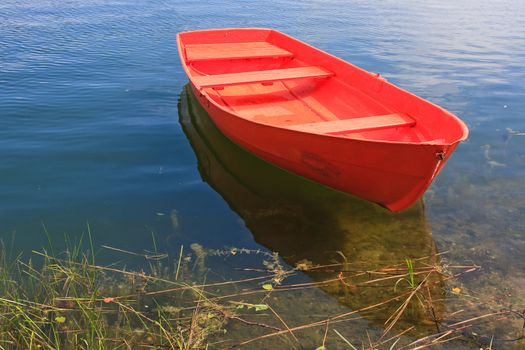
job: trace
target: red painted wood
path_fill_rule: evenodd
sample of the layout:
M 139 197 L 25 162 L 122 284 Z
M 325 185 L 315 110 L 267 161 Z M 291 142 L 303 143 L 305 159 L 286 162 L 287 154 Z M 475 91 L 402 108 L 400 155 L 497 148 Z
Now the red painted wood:
M 459 142 L 467 138 L 468 130 L 461 120 L 449 112 L 390 83 L 377 74 L 373 74 L 291 37 L 270 29 L 241 28 L 209 30 L 180 33 L 176 36 L 183 66 L 190 79 L 193 91 L 220 130 L 233 141 L 267 161 L 317 182 L 377 203 L 393 211 L 403 210 L 420 198 L 442 168 Z M 306 69 L 311 73 L 312 67 L 333 74 L 320 80 L 318 75 L 298 74 Z M 261 54 L 265 50 L 291 53 L 284 56 Z M 220 48 L 231 47 L 231 54 Z
M 190 62 L 208 60 L 233 59 L 248 58 L 281 57 L 293 57 L 292 53 L 267 42 L 247 42 L 243 43 L 227 43 L 205 44 L 189 44 L 185 46 L 187 60 Z
M 268 70 L 244 72 L 240 73 L 222 74 L 203 76 L 198 76 L 194 77 L 194 81 L 198 87 L 221 87 L 231 85 L 235 85 L 253 83 L 258 83 L 280 81 L 303 78 L 320 78 L 332 76 L 334 74 L 321 68 L 313 66 L 306 67 L 288 68 L 282 69 Z
M 303 124 L 287 127 L 290 129 L 305 132 L 321 134 L 338 134 L 354 132 L 358 132 L 393 127 L 405 127 L 415 125 L 415 120 L 406 115 L 394 114 L 385 115 L 357 118 L 345 119 L 341 120 L 312 123 Z

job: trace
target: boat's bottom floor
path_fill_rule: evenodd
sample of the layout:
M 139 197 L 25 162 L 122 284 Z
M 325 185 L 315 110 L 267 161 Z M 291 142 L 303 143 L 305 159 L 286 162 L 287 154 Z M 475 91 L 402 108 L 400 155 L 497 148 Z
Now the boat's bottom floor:
M 318 82 L 306 81 L 259 83 L 226 86 L 219 88 L 210 87 L 205 89 L 209 96 L 221 105 L 229 109 L 235 114 L 243 118 L 262 123 L 302 131 L 335 135 L 357 139 L 369 139 L 404 142 L 420 142 L 428 139 L 416 125 L 416 121 L 407 115 L 392 113 L 380 105 L 370 107 L 370 102 L 357 90 L 350 94 L 346 91 L 340 96 L 331 96 L 337 109 L 329 109 L 328 104 L 319 101 L 327 96 L 316 96 Z

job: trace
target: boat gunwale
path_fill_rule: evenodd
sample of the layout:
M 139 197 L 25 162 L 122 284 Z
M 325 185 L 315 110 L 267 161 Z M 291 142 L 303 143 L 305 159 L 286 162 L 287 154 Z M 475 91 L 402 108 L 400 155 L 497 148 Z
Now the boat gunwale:
M 407 94 L 411 97 L 437 108 L 446 115 L 442 116 L 452 118 L 461 129 L 463 135 L 450 142 L 443 142 L 439 139 L 424 141 L 403 141 L 353 138 L 354 137 L 334 134 L 321 134 L 298 130 L 289 129 L 285 127 L 270 124 L 244 118 L 230 108 L 221 105 L 212 98 L 207 91 L 200 87 L 193 79 L 194 75 L 189 69 L 189 67 L 184 56 L 185 48 L 182 38 L 183 34 L 190 34 L 202 32 L 248 30 L 257 30 L 277 33 L 286 37 L 291 40 L 299 42 L 304 45 L 349 66 L 363 73 L 372 75 L 375 74 L 366 70 L 332 54 L 294 37 L 275 29 L 259 27 L 245 27 L 241 28 L 214 28 L 180 32 L 176 34 L 179 57 L 184 70 L 191 82 L 201 94 L 205 96 L 208 102 L 226 113 L 249 122 L 270 128 L 285 130 L 296 133 L 315 135 L 317 137 L 326 137 L 349 140 L 357 142 L 369 143 L 372 142 L 380 144 L 393 144 L 397 145 L 404 144 L 412 146 L 452 146 L 467 139 L 469 135 L 469 130 L 465 123 L 456 115 L 442 107 L 386 80 L 382 78 L 382 83 L 386 84 Z M 419 117 L 415 121 L 420 122 Z

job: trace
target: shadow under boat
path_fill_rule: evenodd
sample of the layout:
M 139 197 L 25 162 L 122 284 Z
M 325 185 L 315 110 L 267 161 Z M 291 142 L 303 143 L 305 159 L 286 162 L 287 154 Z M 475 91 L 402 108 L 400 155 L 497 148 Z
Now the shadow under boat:
M 290 265 L 323 266 L 332 264 L 331 268 L 313 268 L 304 272 L 317 283 L 336 278 L 343 269 L 345 283 L 339 282 L 320 284 L 322 289 L 353 309 L 359 309 L 391 299 L 400 294 L 400 290 L 408 288 L 409 277 L 394 277 L 370 284 L 371 280 L 407 273 L 406 258 L 416 262 L 417 266 L 428 266 L 427 270 L 416 269 L 416 279 L 422 280 L 428 270 L 439 266 L 440 262 L 435 243 L 425 217 L 424 206 L 421 200 L 408 209 L 400 213 L 393 213 L 374 204 L 326 187 L 290 173 L 264 161 L 233 143 L 219 131 L 193 94 L 190 87 L 186 86 L 181 94 L 179 109 L 180 122 L 197 156 L 199 172 L 204 180 L 223 197 L 233 210 L 239 214 L 257 242 L 276 252 Z M 432 310 L 414 300 L 413 307 L 409 307 L 399 322 L 433 327 L 443 310 L 443 283 L 440 274 L 434 272 L 428 280 L 426 292 L 432 298 Z M 402 303 L 401 299 L 367 311 L 365 317 L 383 324 Z M 395 267 L 391 271 L 384 267 Z

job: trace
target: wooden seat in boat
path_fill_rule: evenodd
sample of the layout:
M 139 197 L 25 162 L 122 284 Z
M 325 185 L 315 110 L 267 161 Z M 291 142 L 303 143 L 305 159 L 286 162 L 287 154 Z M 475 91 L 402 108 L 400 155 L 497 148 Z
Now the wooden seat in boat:
M 292 57 L 293 53 L 266 42 L 240 42 L 238 43 L 226 43 L 204 44 L 187 44 L 185 47 L 185 51 L 188 62 L 211 60 L 253 58 L 267 58 Z
M 305 67 L 300 67 L 281 69 L 255 71 L 236 73 L 222 74 L 203 76 L 196 76 L 193 78 L 195 83 L 201 87 L 221 87 L 231 85 L 235 85 L 253 83 L 261 83 L 287 80 L 303 78 L 321 78 L 333 76 L 333 73 L 319 67 L 313 66 L 307 66 Z
M 355 132 L 367 131 L 386 128 L 413 126 L 416 124 L 415 120 L 407 115 L 403 114 L 389 114 L 385 115 L 381 115 L 357 118 L 311 123 L 288 126 L 286 128 L 311 133 L 328 134 L 341 134 Z

